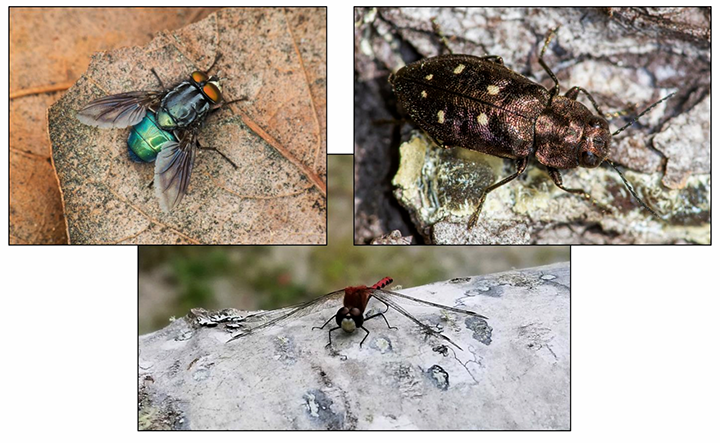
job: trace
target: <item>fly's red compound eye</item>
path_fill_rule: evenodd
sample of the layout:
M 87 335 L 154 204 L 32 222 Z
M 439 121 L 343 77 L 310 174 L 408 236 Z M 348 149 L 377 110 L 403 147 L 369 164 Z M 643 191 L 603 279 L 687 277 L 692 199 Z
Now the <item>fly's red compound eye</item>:
M 206 82 L 208 79 L 207 75 L 203 72 L 199 71 L 194 71 L 191 76 L 194 81 L 198 83 Z
M 222 96 L 220 91 L 218 87 L 213 83 L 206 83 L 203 87 L 203 91 L 206 96 L 214 103 L 218 103 L 222 100 Z

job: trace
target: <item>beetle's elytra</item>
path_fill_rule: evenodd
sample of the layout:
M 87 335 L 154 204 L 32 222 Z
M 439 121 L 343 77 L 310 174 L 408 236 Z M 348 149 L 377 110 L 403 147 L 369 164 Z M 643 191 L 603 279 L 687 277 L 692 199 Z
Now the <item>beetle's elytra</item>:
M 477 222 L 487 193 L 517 178 L 525 169 L 532 155 L 545 166 L 554 183 L 563 190 L 593 200 L 583 189 L 570 189 L 563 186 L 560 170 L 580 167 L 593 168 L 605 162 L 614 167 L 608 159 L 610 138 L 609 125 L 591 95 L 582 88 L 575 86 L 563 96 L 559 95 L 559 82 L 542 58 L 554 32 L 548 34 L 538 60 L 555 84 L 550 90 L 507 68 L 499 56 L 478 57 L 470 55 L 451 54 L 432 57 L 409 64 L 390 76 L 389 81 L 399 101 L 414 122 L 443 147 L 457 146 L 500 157 L 516 160 L 517 171 L 485 189 L 475 212 L 469 220 L 468 229 Z M 581 91 L 585 93 L 597 112 L 597 116 L 576 99 Z M 624 183 L 642 205 L 657 216 L 638 196 L 623 177 Z M 642 115 L 669 95 L 642 112 Z

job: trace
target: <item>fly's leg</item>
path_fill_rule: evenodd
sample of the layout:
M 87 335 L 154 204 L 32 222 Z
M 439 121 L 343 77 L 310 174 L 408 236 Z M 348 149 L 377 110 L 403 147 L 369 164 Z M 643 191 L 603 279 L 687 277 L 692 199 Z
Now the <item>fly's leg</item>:
M 161 79 L 157 73 L 154 68 L 151 68 L 151 71 L 154 75 L 160 84 L 162 89 L 162 90 L 166 90 L 166 89 Z
M 210 72 L 222 56 L 222 54 L 218 53 L 216 53 L 216 56 L 212 64 L 211 65 L 205 72 Z
M 567 188 L 563 185 L 561 173 L 557 169 L 548 167 L 548 172 L 555 185 L 561 189 L 567 192 L 581 196 L 589 201 L 594 205 L 600 209 L 604 213 L 608 213 L 608 208 L 604 205 L 595 200 L 595 199 L 582 189 L 574 188 Z
M 238 169 L 238 166 L 223 153 L 221 151 L 214 147 L 208 147 L 200 146 L 198 143 L 198 148 L 202 150 L 209 150 L 213 151 L 217 153 L 221 156 L 228 162 L 236 169 Z
M 480 201 L 475 211 L 470 218 L 467 227 L 468 231 L 476 224 L 479 218 L 483 205 L 488 193 L 499 187 L 504 185 L 513 180 L 523 173 L 527 166 L 529 158 L 525 157 L 517 160 L 517 169 L 515 173 L 484 189 L 480 199 Z
M 231 101 L 224 101 L 223 104 L 224 106 L 239 102 L 245 101 L 249 99 L 248 98 L 247 96 L 243 96 L 239 98 Z

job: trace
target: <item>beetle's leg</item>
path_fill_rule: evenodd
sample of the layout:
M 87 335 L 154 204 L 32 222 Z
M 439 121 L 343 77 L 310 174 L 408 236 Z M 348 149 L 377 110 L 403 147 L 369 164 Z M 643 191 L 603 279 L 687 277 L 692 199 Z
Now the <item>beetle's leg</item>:
M 384 314 L 386 311 L 382 313 L 377 313 L 365 318 L 364 321 L 380 316 L 381 317 L 385 320 L 386 324 L 387 325 L 389 329 L 393 329 L 397 330 L 399 328 L 395 327 L 391 327 L 388 322 Z
M 220 155 L 227 161 L 236 169 L 238 169 L 238 166 L 224 154 L 221 151 L 214 147 L 205 147 L 198 144 L 198 148 L 202 150 L 209 150 L 214 151 Z
M 633 187 L 627 180 L 620 170 L 616 167 L 614 163 L 606 158 L 605 163 L 609 164 L 619 175 L 623 182 L 626 187 L 637 201 L 647 210 L 654 216 L 659 219 L 663 221 L 663 218 L 645 203 L 638 195 L 635 191 Z
M 579 92 L 583 92 L 589 99 L 599 115 L 604 118 L 605 116 L 599 108 L 596 102 L 592 96 L 588 91 L 583 88 L 575 86 L 566 92 L 565 97 L 569 98 L 576 101 Z
M 166 89 L 161 79 L 155 70 L 155 68 L 151 68 L 151 71 L 154 75 L 160 84 L 163 91 L 164 90 Z
M 318 330 L 324 329 L 325 325 L 326 327 L 328 323 L 330 323 L 331 320 L 335 318 L 335 315 L 333 315 L 324 323 L 322 327 L 312 327 L 311 330 L 320 329 Z
M 444 142 L 426 133 L 427 136 L 439 147 L 445 149 L 450 149 L 452 146 L 444 144 Z
M 517 160 L 517 169 L 515 173 L 484 189 L 480 199 L 480 201 L 475 211 L 470 218 L 467 227 L 469 231 L 477 222 L 485 200 L 488 193 L 497 188 L 504 185 L 513 180 L 523 173 L 526 168 L 528 163 L 528 157 L 524 157 Z
M 548 74 L 554 82 L 554 86 L 551 92 L 551 98 L 559 94 L 559 82 L 555 75 L 546 64 L 543 59 L 544 54 L 550 42 L 558 27 L 549 31 L 546 37 L 544 45 L 539 56 L 539 62 L 544 69 Z
M 594 205 L 598 207 L 602 211 L 607 214 L 608 208 L 604 205 L 595 200 L 595 199 L 582 189 L 574 188 L 566 188 L 563 184 L 562 177 L 558 169 L 549 167 L 547 169 L 550 176 L 556 186 L 565 191 L 574 194 L 579 195 L 588 200 Z
M 439 25 L 437 24 L 436 17 L 433 17 L 431 20 L 434 32 L 436 33 L 442 44 L 445 47 L 449 54 L 453 54 L 453 52 L 449 45 L 449 43 L 447 39 L 440 29 Z
M 486 60 L 502 65 L 504 65 L 504 62 L 502 56 L 488 55 L 479 58 Z

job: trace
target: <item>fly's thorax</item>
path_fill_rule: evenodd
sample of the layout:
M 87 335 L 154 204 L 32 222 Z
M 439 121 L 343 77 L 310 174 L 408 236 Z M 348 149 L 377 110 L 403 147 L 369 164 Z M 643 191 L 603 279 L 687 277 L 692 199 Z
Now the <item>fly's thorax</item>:
M 170 141 L 177 141 L 171 132 L 166 131 L 159 126 L 154 113 L 148 111 L 143 120 L 132 128 L 128 138 L 128 146 L 131 158 L 135 161 L 139 161 L 150 162 L 154 161 L 164 144 Z
M 211 108 L 211 103 L 196 85 L 190 82 L 183 82 L 174 88 L 163 97 L 157 115 L 157 121 L 162 128 L 167 129 L 185 128 L 205 117 Z
M 535 155 L 539 162 L 546 166 L 559 169 L 571 169 L 579 166 L 588 167 L 598 166 L 608 155 L 610 136 L 607 121 L 603 118 L 592 114 L 590 110 L 581 103 L 568 97 L 556 96 L 552 100 L 549 106 L 538 117 L 535 126 Z

